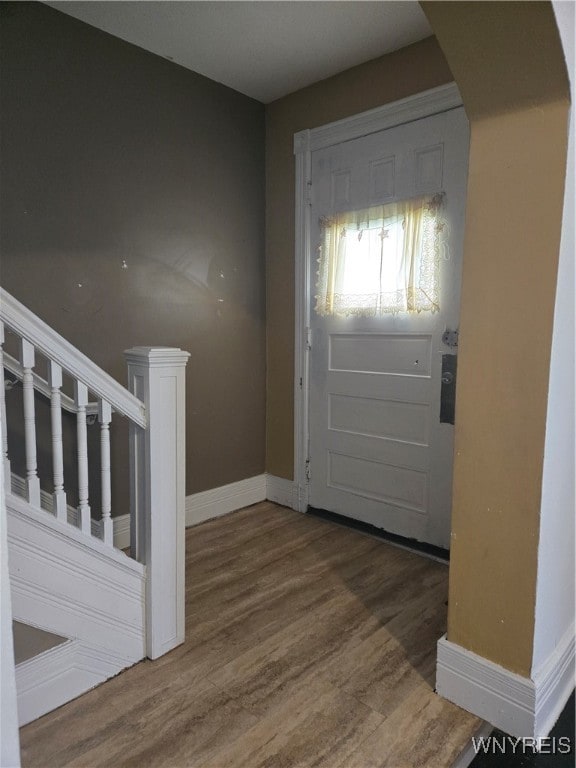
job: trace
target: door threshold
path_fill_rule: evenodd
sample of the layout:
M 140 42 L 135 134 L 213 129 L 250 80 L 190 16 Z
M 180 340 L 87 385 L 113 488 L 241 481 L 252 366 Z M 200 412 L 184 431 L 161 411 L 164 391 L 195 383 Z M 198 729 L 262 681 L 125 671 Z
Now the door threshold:
M 345 527 L 354 529 L 364 534 L 384 541 L 398 547 L 448 565 L 450 558 L 450 551 L 447 549 L 398 535 L 364 522 L 322 509 L 309 506 L 305 513 L 318 518 L 326 520 Z

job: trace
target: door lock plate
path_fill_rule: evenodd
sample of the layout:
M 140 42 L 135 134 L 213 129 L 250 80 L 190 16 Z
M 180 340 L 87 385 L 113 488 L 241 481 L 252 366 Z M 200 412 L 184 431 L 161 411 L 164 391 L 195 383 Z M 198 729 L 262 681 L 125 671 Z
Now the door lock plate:
M 447 346 L 453 348 L 457 348 L 458 346 L 459 330 L 452 330 L 446 329 L 442 335 L 442 342 Z
M 455 414 L 456 381 L 457 361 L 457 356 L 453 354 L 442 354 L 441 392 L 440 411 L 440 423 L 454 424 Z

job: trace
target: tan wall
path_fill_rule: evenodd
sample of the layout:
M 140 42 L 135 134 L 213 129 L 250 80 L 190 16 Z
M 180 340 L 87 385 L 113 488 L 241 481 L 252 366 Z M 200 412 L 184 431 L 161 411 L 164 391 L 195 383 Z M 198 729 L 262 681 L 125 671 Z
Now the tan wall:
M 531 673 L 540 503 L 551 340 L 566 161 L 568 84 L 560 40 L 550 3 L 433 3 L 422 4 L 451 66 L 472 123 L 463 280 L 456 425 L 448 639 L 522 675 Z
M 520 674 L 529 675 L 532 655 L 540 498 L 551 337 L 565 170 L 568 86 L 563 55 L 550 3 L 432 3 L 423 4 L 450 67 L 433 38 L 281 99 L 267 108 L 267 275 L 268 350 L 267 471 L 291 479 L 293 470 L 293 323 L 294 183 L 292 134 L 452 80 L 451 71 L 461 91 L 471 124 L 471 149 L 464 268 L 457 413 L 452 556 L 450 584 L 449 639 Z
M 267 272 L 267 472 L 290 479 L 293 475 L 294 269 L 294 214 L 295 186 L 293 144 L 293 133 L 306 128 L 313 128 L 452 81 L 453 77 L 434 38 L 428 39 L 320 82 L 268 105 L 266 111 L 266 246 Z
M 456 422 L 448 639 L 525 676 L 531 670 L 539 521 L 551 337 L 561 219 L 565 158 L 566 103 L 557 103 L 541 110 L 523 111 L 472 123 L 467 227 L 465 244 Z

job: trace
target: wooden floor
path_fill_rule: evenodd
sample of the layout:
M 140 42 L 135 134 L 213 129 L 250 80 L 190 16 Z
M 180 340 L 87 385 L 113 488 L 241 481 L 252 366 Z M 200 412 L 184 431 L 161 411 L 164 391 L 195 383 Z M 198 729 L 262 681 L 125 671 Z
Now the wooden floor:
M 450 766 L 482 722 L 433 693 L 436 641 L 445 632 L 448 567 L 355 532 L 266 502 L 187 530 L 187 597 L 186 644 L 156 662 L 144 661 L 96 689 L 22 729 L 22 765 L 46 768 L 69 766 L 169 766 L 173 768 L 277 768 L 323 766 L 327 768 L 426 767 Z

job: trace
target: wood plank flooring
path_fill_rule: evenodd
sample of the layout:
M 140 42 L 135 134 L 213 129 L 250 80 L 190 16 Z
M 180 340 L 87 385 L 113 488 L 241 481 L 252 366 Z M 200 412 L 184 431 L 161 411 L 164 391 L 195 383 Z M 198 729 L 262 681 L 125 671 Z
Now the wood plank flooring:
M 383 768 L 450 767 L 482 722 L 433 694 L 436 642 L 445 630 L 448 567 L 335 524 L 299 514 L 268 501 L 187 530 L 186 592 L 186 643 L 158 661 L 144 661 L 85 695 L 21 729 L 22 765 L 37 768 L 89 767 L 250 768 Z

